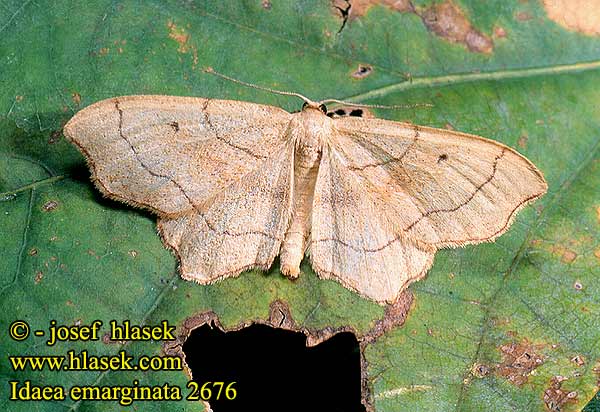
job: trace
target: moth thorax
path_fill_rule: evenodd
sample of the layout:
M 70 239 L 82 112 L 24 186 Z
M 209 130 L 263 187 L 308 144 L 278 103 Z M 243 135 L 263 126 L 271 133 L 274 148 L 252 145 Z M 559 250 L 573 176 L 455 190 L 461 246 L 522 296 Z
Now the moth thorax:
M 332 129 L 332 120 L 322 112 L 320 110 L 312 108 L 305 108 L 302 112 L 294 114 L 294 116 L 290 124 L 290 128 L 295 130 L 300 140 L 304 141 L 306 145 L 313 146 L 321 145 L 327 141 Z

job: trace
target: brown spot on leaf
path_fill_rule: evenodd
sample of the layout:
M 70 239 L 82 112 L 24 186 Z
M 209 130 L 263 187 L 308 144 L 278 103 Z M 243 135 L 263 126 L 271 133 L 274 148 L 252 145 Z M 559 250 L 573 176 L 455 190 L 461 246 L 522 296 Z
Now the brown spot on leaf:
M 520 136 L 517 142 L 518 146 L 523 149 L 526 148 L 528 139 L 528 135 L 524 134 Z
M 74 307 L 75 305 L 71 300 L 67 300 L 66 303 L 67 306 Z
M 543 399 L 545 404 L 549 411 L 554 412 L 559 412 L 563 410 L 563 406 L 567 403 L 572 403 L 576 402 L 578 394 L 576 391 L 567 391 L 561 388 L 563 382 L 567 380 L 567 378 L 560 376 L 554 376 L 551 380 L 549 388 L 544 391 Z
M 60 139 L 62 135 L 62 130 L 58 130 L 51 132 L 50 136 L 48 140 L 48 144 L 53 144 L 60 140 Z
M 572 362 L 578 366 L 582 366 L 585 365 L 585 357 L 584 357 L 581 355 L 576 355 L 571 359 L 571 363 Z
M 600 362 L 599 362 L 592 368 L 592 372 L 597 375 L 597 382 L 596 386 L 600 386 Z
M 263 0 L 261 4 L 264 9 L 269 10 L 273 7 L 272 6 L 271 1 L 267 0 Z
M 533 345 L 524 339 L 521 343 L 513 342 L 499 346 L 503 359 L 501 364 L 497 365 L 496 370 L 497 374 L 505 378 L 510 382 L 518 386 L 520 386 L 527 382 L 528 376 L 538 367 L 544 363 L 544 356 L 537 353 L 542 345 Z
M 533 17 L 529 12 L 521 11 L 522 12 L 518 12 L 515 16 L 516 20 L 523 22 L 531 20 Z
M 136 250 L 130 250 L 128 253 L 130 256 L 134 258 L 137 257 L 138 253 Z
M 597 248 L 594 252 L 594 256 L 599 259 L 600 259 L 600 248 Z
M 577 253 L 572 250 L 565 247 L 561 245 L 555 245 L 550 248 L 552 254 L 556 255 L 561 257 L 561 261 L 564 263 L 572 263 L 577 257 Z
M 437 35 L 451 42 L 465 44 L 470 51 L 481 53 L 491 53 L 493 50 L 493 43 L 489 36 L 483 34 L 474 28 L 466 17 L 461 9 L 450 0 L 447 0 L 441 3 L 437 3 L 423 10 L 417 12 L 420 16 L 428 29 Z
M 36 284 L 38 284 L 40 283 L 44 276 L 44 273 L 41 271 L 37 271 L 34 280 Z
M 49 201 L 47 201 L 42 207 L 43 211 L 48 212 L 55 210 L 58 206 L 58 202 L 53 200 Z
M 15 95 L 15 101 L 17 102 L 21 102 L 24 98 L 25 97 L 21 95 L 17 95 L 16 97 Z
M 77 105 L 80 105 L 81 101 L 81 95 L 79 93 L 75 92 L 73 92 L 71 96 L 72 97 L 72 101 Z
M 358 68 L 351 74 L 351 77 L 357 79 L 361 79 L 365 78 L 370 75 L 373 71 L 373 70 L 372 66 L 364 64 L 359 64 Z
M 505 38 L 507 34 L 505 29 L 503 27 L 497 26 L 494 29 L 494 36 L 497 38 Z
M 583 288 L 583 287 L 582 283 L 578 280 L 574 282 L 573 287 L 577 290 L 582 290 Z
M 117 344 L 122 345 L 127 343 L 129 341 L 121 340 L 112 340 L 111 338 L 111 334 L 110 332 L 106 332 L 102 337 L 102 342 L 105 344 Z
M 188 41 L 190 37 L 184 30 L 177 27 L 172 21 L 168 21 L 167 26 L 169 30 L 169 38 L 175 40 L 179 45 L 178 52 L 182 53 L 186 53 L 189 49 Z
M 592 36 L 600 36 L 600 3 L 596 0 L 543 0 L 544 7 L 549 18 L 568 30 L 575 31 Z
M 28 253 L 29 256 L 36 256 L 38 254 L 38 250 L 35 248 L 31 248 Z
M 104 56 L 108 54 L 110 49 L 106 47 L 104 47 L 99 50 L 99 55 Z
M 484 364 L 475 363 L 472 367 L 471 370 L 472 375 L 473 375 L 479 378 L 482 378 L 486 376 L 490 373 L 490 367 Z
M 177 27 L 174 22 L 169 20 L 167 24 L 169 31 L 169 37 L 178 43 L 179 47 L 178 47 L 177 51 L 182 54 L 186 54 L 191 51 L 193 59 L 193 68 L 198 64 L 198 54 L 196 46 L 190 43 L 190 35 L 186 33 L 185 29 Z
M 600 225 L 600 206 L 597 206 L 596 209 L 596 215 L 597 221 Z

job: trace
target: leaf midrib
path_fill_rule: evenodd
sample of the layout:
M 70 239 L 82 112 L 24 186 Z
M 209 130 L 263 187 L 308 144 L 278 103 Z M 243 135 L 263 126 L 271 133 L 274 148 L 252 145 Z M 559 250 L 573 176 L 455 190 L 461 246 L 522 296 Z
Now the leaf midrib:
M 582 62 L 571 64 L 544 66 L 535 68 L 515 69 L 499 70 L 486 72 L 468 73 L 462 73 L 437 76 L 411 77 L 411 79 L 370 90 L 370 91 L 349 96 L 343 99 L 352 102 L 359 102 L 374 98 L 382 97 L 391 93 L 428 87 L 430 88 L 448 86 L 479 81 L 501 80 L 514 79 L 521 79 L 533 77 L 565 74 L 583 72 L 593 70 L 600 69 L 600 60 L 593 60 L 595 61 Z

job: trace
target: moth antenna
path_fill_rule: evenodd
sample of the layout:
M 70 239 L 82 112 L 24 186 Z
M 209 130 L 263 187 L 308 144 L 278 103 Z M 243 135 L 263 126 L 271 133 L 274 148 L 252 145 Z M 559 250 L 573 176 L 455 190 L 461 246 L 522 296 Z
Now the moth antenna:
M 318 104 L 335 103 L 355 107 L 370 108 L 393 109 L 403 109 L 421 107 L 434 107 L 434 105 L 429 103 L 420 103 L 400 105 L 387 105 L 369 104 L 355 103 L 334 99 L 327 99 L 317 102 Z
M 206 67 L 203 71 L 207 73 L 212 74 L 227 80 L 252 88 L 273 93 L 283 95 L 290 96 L 294 96 L 299 98 L 306 102 L 308 105 L 317 107 L 318 105 L 313 101 L 302 95 L 298 93 L 278 90 L 266 87 L 260 86 L 250 83 L 236 79 L 215 71 L 212 67 Z

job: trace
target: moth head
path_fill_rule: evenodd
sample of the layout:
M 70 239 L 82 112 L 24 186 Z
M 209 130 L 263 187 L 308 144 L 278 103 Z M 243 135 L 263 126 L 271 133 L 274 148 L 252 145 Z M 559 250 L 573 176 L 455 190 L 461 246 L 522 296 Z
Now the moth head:
M 302 111 L 315 109 L 320 111 L 321 113 L 326 114 L 327 114 L 327 108 L 324 103 L 319 102 L 315 102 L 308 100 L 307 100 L 303 103 L 302 107 Z

